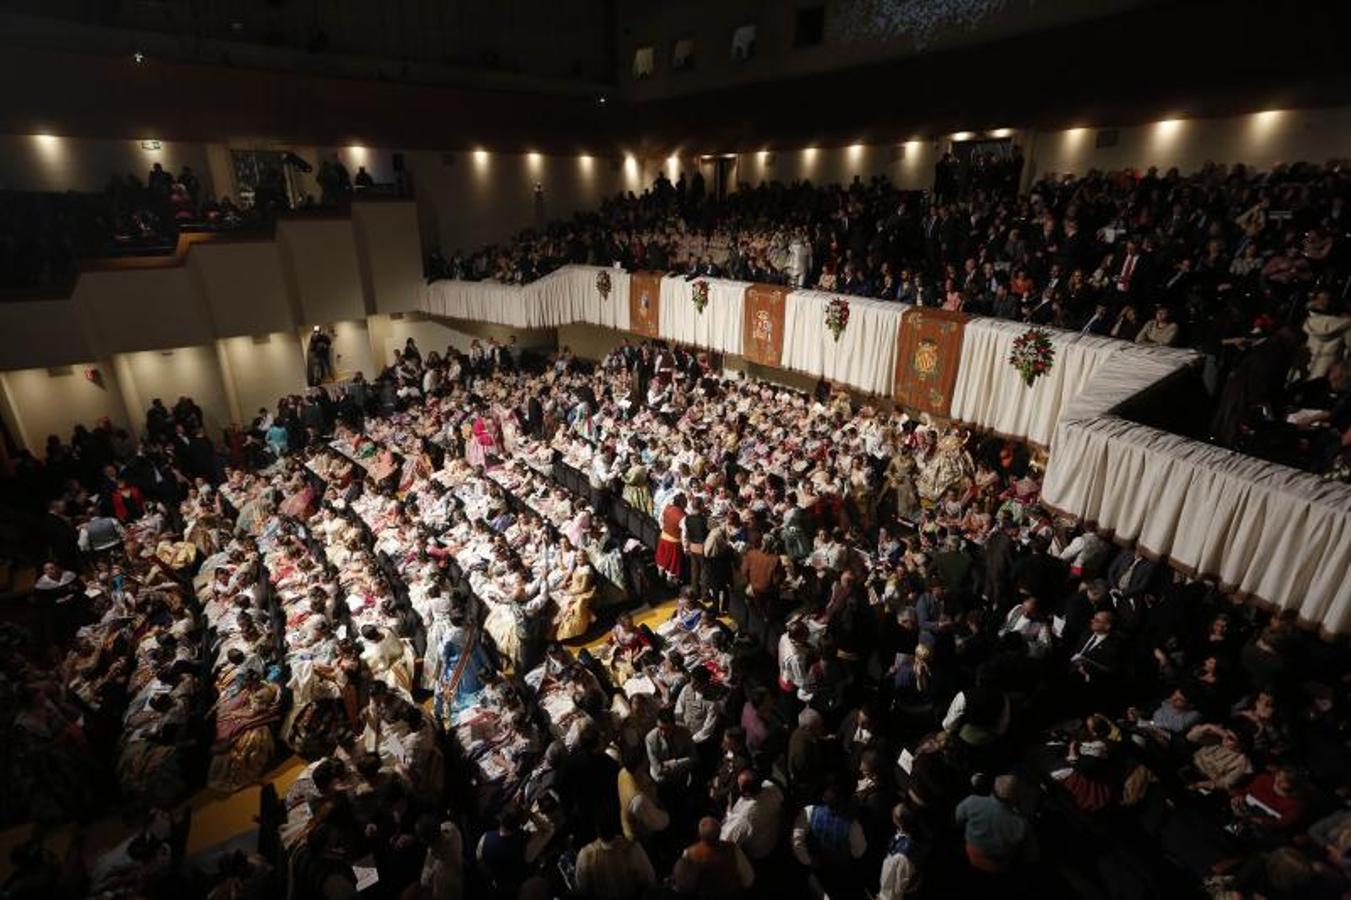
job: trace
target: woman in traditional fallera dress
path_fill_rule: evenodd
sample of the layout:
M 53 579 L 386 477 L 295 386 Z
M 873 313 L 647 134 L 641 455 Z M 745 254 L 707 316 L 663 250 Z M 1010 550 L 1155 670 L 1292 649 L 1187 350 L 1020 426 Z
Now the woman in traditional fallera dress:
M 915 484 L 915 460 L 908 451 L 902 450 L 894 455 L 889 463 L 884 477 L 888 491 L 892 493 L 895 504 L 896 517 L 903 521 L 912 522 L 918 517 L 920 506 Z
M 570 577 L 556 598 L 558 609 L 555 636 L 557 640 L 567 640 L 583 636 L 589 629 L 594 621 L 593 605 L 597 594 L 595 573 L 586 555 L 579 553 Z
M 601 652 L 601 656 L 606 663 L 615 684 L 622 684 L 634 676 L 637 671 L 638 661 L 650 648 L 650 644 L 640 629 L 636 626 L 628 613 L 621 613 L 617 618 L 605 647 Z
M 489 455 L 496 453 L 498 444 L 493 429 L 492 423 L 482 415 L 476 415 L 472 421 L 471 432 L 466 441 L 465 457 L 470 464 L 476 467 L 483 467 L 487 465 Z
M 628 467 L 623 476 L 623 498 L 633 509 L 645 515 L 651 515 L 653 502 L 649 484 L 649 476 L 648 469 L 639 459 L 635 459 L 633 464 Z
M 974 465 L 965 447 L 963 438 L 958 432 L 949 432 L 938 439 L 932 451 L 919 465 L 919 474 L 917 485 L 919 496 L 925 503 L 934 504 L 953 486 L 964 490 L 974 475 Z
M 481 645 L 479 626 L 457 613 L 451 613 L 451 626 L 439 648 L 441 660 L 435 707 L 437 718 L 448 718 L 476 703 L 485 686 L 480 673 L 490 669 L 489 660 Z
M 233 792 L 258 780 L 275 754 L 274 727 L 280 718 L 280 692 L 276 686 L 262 680 L 256 670 L 250 670 L 237 694 L 221 702 L 217 709 L 216 736 L 208 777 L 208 786 L 217 792 Z
M 661 521 L 661 533 L 655 556 L 655 564 L 672 580 L 679 580 L 684 570 L 684 552 L 682 548 L 681 525 L 685 515 L 686 500 L 683 494 L 676 494 L 662 512 Z

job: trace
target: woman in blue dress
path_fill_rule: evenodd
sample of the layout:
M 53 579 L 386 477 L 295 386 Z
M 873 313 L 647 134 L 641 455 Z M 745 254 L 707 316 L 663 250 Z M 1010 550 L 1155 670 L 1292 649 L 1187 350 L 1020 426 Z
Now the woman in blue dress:
M 484 687 L 480 672 L 492 666 L 481 642 L 481 629 L 478 623 L 469 620 L 462 614 L 452 614 L 451 625 L 440 648 L 441 660 L 441 675 L 435 703 L 436 718 L 444 724 L 458 713 L 475 704 Z

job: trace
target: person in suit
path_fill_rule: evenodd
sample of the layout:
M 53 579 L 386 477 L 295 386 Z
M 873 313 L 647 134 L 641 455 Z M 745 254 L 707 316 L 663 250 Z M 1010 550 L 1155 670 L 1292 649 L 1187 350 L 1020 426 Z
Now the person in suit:
M 1013 577 L 1017 556 L 1016 536 L 1017 528 L 1007 513 L 1000 513 L 998 525 L 984 544 L 984 585 L 986 598 L 990 605 L 1001 611 L 1013 601 Z
M 40 528 L 51 557 L 62 569 L 79 572 L 81 559 L 78 544 L 78 531 L 66 514 L 65 502 L 56 498 L 49 505 L 48 510 L 43 517 Z
M 947 612 L 955 616 L 960 615 L 976 604 L 977 572 L 971 557 L 962 548 L 961 538 L 949 537 L 944 540 L 942 551 L 934 556 L 933 564 L 934 568 L 947 590 L 946 604 Z
M 533 437 L 539 437 L 542 432 L 544 421 L 544 415 L 543 406 L 537 394 L 532 394 L 527 401 L 525 421 L 527 432 Z
M 1118 293 L 1127 298 L 1134 298 L 1142 296 L 1148 283 L 1148 262 L 1138 243 L 1133 240 L 1127 240 L 1120 267 L 1114 275 L 1114 286 Z
M 1016 585 L 1046 603 L 1060 596 L 1064 589 L 1068 576 L 1068 566 L 1049 552 L 1049 543 L 1045 537 L 1033 537 L 1032 548 L 1033 552 L 1018 562 L 1014 570 L 1014 581 Z
M 1122 552 L 1114 559 L 1107 572 L 1107 582 L 1109 587 L 1120 592 L 1122 596 L 1134 599 L 1147 591 L 1151 586 L 1157 567 L 1157 563 L 1146 558 L 1141 548 L 1137 547 L 1133 552 Z
M 1104 302 L 1099 302 L 1095 304 L 1093 313 L 1086 319 L 1080 329 L 1081 334 L 1100 336 L 1107 336 L 1112 328 L 1113 322 L 1108 305 Z
M 1083 708 L 1101 709 L 1109 706 L 1114 693 L 1116 678 L 1120 669 L 1122 654 L 1120 641 L 1114 630 L 1114 614 L 1107 610 L 1101 610 L 1095 613 L 1090 621 L 1088 635 L 1071 657 L 1069 663 L 1069 675 L 1084 704 Z

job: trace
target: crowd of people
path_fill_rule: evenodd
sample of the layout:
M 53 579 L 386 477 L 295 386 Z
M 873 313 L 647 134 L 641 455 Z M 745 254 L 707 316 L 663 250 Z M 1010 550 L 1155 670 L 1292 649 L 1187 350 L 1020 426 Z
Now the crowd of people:
M 278 214 L 294 208 L 286 172 L 288 166 L 308 173 L 312 166 L 292 154 L 286 154 L 281 161 L 262 165 L 250 190 L 239 203 L 227 194 L 217 196 L 203 187 L 199 174 L 186 164 L 176 172 L 156 161 L 143 179 L 134 173 L 111 176 L 102 193 L 73 192 L 0 191 L 0 291 L 70 290 L 81 259 L 132 254 L 140 255 L 172 252 L 180 230 L 238 231 L 265 229 Z M 315 178 L 321 196 L 307 196 L 298 203 L 300 209 L 343 207 L 356 194 L 378 187 L 363 165 L 352 175 L 335 154 L 322 159 Z M 403 178 L 392 188 L 402 194 L 409 188 Z
M 1342 162 L 1285 164 L 1268 171 L 1209 164 L 1189 176 L 1173 170 L 1091 172 L 1079 177 L 1045 174 L 1019 194 L 1017 166 L 989 167 L 985 175 L 946 156 L 937 165 L 935 191 L 903 191 L 881 175 L 842 186 L 771 182 L 742 187 L 719 200 L 705 192 L 701 176 L 671 184 L 664 175 L 640 195 L 624 194 L 603 203 L 600 209 L 529 231 L 506 243 L 431 261 L 431 276 L 524 283 L 572 262 L 794 286 L 956 310 L 1150 344 L 1193 347 L 1205 353 L 1204 385 L 1220 414 L 1195 436 L 1296 466 L 1345 478 L 1351 422 L 1343 367 L 1351 341 L 1351 318 L 1346 307 L 1349 261 L 1347 198 L 1351 173 Z
M 0 288 L 11 291 L 71 288 L 81 259 L 131 253 L 161 253 L 173 251 L 179 229 L 185 227 L 218 230 L 233 230 L 258 226 L 255 210 L 242 208 L 225 195 L 218 199 L 202 188 L 199 176 L 186 164 L 176 173 L 155 162 L 143 179 L 134 174 L 111 177 L 102 193 L 5 191 L 0 198 Z
M 285 399 L 215 449 L 199 444 L 201 413 L 190 400 L 152 407 L 140 443 L 104 423 L 25 461 L 9 495 L 50 506 L 51 564 L 42 576 L 42 636 L 6 633 L 7 777 L 29 789 L 6 800 L 12 818 L 87 818 L 102 798 L 153 812 L 131 839 L 82 867 L 56 866 L 35 840 L 14 856 L 29 897 L 92 889 L 166 897 L 192 886 L 219 896 L 426 897 L 1020 896 L 1036 890 L 1069 895 L 1085 880 L 1124 897 L 1207 891 L 1214 897 L 1341 896 L 1351 867 L 1345 649 L 1236 598 L 1058 517 L 1038 503 L 1040 459 L 1023 446 L 864 404 L 822 382 L 812 395 L 721 372 L 707 355 L 657 344 L 622 344 L 594 367 L 563 351 L 539 360 L 510 341 L 424 355 L 411 340 L 380 375 Z M 264 796 L 259 849 L 184 868 L 165 806 L 197 784 L 228 792 L 264 780 L 271 764 L 294 752 L 306 765 L 284 796 Z M 106 764 L 116 770 L 115 791 L 93 777 Z

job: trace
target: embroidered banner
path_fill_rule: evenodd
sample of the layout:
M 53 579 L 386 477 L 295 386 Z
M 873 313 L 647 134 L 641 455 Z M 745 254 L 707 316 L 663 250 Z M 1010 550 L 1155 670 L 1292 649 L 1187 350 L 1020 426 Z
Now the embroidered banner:
M 659 335 L 661 274 L 651 272 L 635 272 L 630 275 L 629 295 L 630 317 L 629 331 L 655 340 Z
M 929 308 L 913 308 L 902 316 L 898 333 L 897 360 L 893 395 L 897 403 L 909 409 L 948 418 L 960 360 L 965 324 L 968 318 L 965 314 Z
M 766 366 L 782 366 L 782 357 L 787 290 L 783 287 L 756 284 L 746 287 L 743 310 L 742 355 L 748 360 Z

